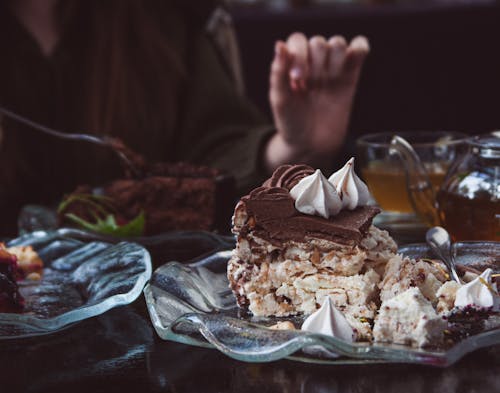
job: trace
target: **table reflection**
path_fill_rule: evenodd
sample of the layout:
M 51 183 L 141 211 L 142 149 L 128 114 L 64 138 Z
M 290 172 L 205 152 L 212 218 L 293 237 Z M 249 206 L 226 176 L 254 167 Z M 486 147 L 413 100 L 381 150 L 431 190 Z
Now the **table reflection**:
M 291 361 L 282 361 L 271 363 L 252 364 L 235 361 L 226 357 L 215 350 L 202 349 L 169 342 L 156 342 L 153 351 L 147 354 L 149 381 L 154 390 L 181 392 L 253 392 L 313 393 L 334 392 L 350 393 L 365 392 L 382 392 L 386 393 L 415 392 L 439 393 L 472 391 L 483 392 L 496 392 L 498 387 L 498 377 L 500 357 L 498 350 L 499 346 L 477 352 L 468 356 L 454 366 L 444 369 L 423 366 L 394 364 L 379 364 L 348 366 L 340 366 L 309 364 Z
M 500 346 L 480 350 L 469 355 L 455 365 L 445 369 L 424 366 L 393 364 L 377 364 L 341 366 L 309 364 L 288 360 L 269 363 L 250 364 L 233 360 L 214 349 L 200 348 L 161 340 L 152 329 L 143 301 L 138 301 L 133 305 L 112 310 L 102 316 L 85 321 L 58 333 L 21 340 L 3 341 L 0 360 L 1 392 L 117 392 L 139 391 L 144 392 L 214 392 L 263 393 L 267 392 L 304 393 L 341 392 L 346 393 L 369 392 L 416 392 L 437 393 L 478 391 L 482 393 L 497 392 L 500 367 Z
M 26 391 L 34 392 L 49 391 L 78 381 L 82 383 L 89 379 L 100 379 L 124 373 L 127 369 L 131 368 L 144 357 L 144 353 L 150 349 L 153 342 L 153 330 L 147 320 L 130 307 L 122 307 L 110 311 L 98 317 L 85 321 L 60 332 L 49 335 L 2 342 L 2 354 L 0 361 L 1 376 L 6 377 L 0 390 L 1 392 Z

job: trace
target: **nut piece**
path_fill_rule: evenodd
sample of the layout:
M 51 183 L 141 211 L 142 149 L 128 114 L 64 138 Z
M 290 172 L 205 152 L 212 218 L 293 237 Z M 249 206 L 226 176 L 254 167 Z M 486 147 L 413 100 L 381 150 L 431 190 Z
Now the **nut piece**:
M 288 321 L 281 321 L 283 322 L 278 322 L 278 323 L 269 327 L 270 329 L 277 330 L 296 330 L 295 327 L 292 322 Z
M 41 280 L 41 276 L 40 273 L 34 272 L 31 273 L 26 276 L 26 280 L 37 281 Z
M 320 254 L 319 250 L 315 247 L 311 257 L 311 261 L 314 265 L 318 265 L 320 262 Z
M 255 228 L 256 224 L 256 221 L 254 216 L 250 216 L 248 220 L 248 224 L 247 222 L 248 227 L 252 229 Z

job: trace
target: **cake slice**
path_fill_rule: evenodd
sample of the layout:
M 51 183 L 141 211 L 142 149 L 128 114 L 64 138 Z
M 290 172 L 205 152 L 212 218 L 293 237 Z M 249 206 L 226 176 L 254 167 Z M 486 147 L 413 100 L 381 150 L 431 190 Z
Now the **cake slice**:
M 313 313 L 329 295 L 337 309 L 341 310 L 361 338 L 369 339 L 371 335 L 369 320 L 375 317 L 378 304 L 379 284 L 387 261 L 396 254 L 397 246 L 387 233 L 372 225 L 372 220 L 379 211 L 377 207 L 356 204 L 349 206 L 348 198 L 357 199 L 351 185 L 343 188 L 345 181 L 336 185 L 329 182 L 317 171 L 306 165 L 286 165 L 277 169 L 269 180 L 240 200 L 235 209 L 233 220 L 233 231 L 237 236 L 237 245 L 228 264 L 228 279 L 240 307 L 247 308 L 255 316 L 285 316 Z M 338 206 L 329 206 L 322 202 L 331 200 Z
M 418 287 L 410 287 L 405 291 L 383 302 L 375 322 L 373 333 L 376 342 L 385 342 L 410 345 L 416 347 L 422 347 L 434 344 L 440 344 L 443 339 L 443 333 L 447 326 L 447 321 L 437 314 L 431 303 L 422 293 Z
M 395 255 L 387 263 L 380 287 L 381 291 L 380 298 L 382 302 L 390 299 L 404 292 L 411 287 L 418 287 L 423 295 L 433 304 L 438 303 L 438 297 L 437 293 L 439 289 L 449 278 L 445 265 L 441 262 L 419 259 L 415 260 L 410 258 L 399 255 Z
M 175 230 L 217 230 L 221 232 L 227 231 L 227 223 L 231 216 L 234 191 L 234 180 L 232 176 L 217 169 L 181 162 L 156 164 L 144 167 L 144 176 L 139 178 L 132 177 L 117 179 L 97 189 L 87 185 L 82 185 L 63 199 L 59 209 L 59 222 L 61 226 L 75 226 L 75 215 L 78 219 L 76 225 L 81 226 L 81 221 L 96 225 L 97 220 L 106 221 L 112 216 L 119 227 L 136 222 L 142 215 L 143 225 L 138 229 L 138 223 L 133 227 L 141 233 L 133 233 L 134 236 L 144 235 L 149 236 Z

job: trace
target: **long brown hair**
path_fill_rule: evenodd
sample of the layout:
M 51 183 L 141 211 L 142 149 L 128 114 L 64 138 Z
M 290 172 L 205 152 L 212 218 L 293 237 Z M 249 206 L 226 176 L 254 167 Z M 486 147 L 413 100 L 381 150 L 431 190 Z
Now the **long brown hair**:
M 185 74 L 178 54 L 174 51 L 161 23 L 162 5 L 169 0 L 66 0 L 60 2 L 60 14 L 62 23 L 72 23 L 75 17 L 84 23 L 87 36 L 86 58 L 88 70 L 88 78 L 85 90 L 85 119 L 87 130 L 117 136 L 143 153 L 147 142 L 150 146 L 152 139 L 160 142 L 166 138 L 164 134 L 175 127 L 178 103 L 179 86 Z M 147 132 L 147 138 L 144 138 L 143 132 Z M 160 159 L 165 157 L 150 157 L 154 159 Z

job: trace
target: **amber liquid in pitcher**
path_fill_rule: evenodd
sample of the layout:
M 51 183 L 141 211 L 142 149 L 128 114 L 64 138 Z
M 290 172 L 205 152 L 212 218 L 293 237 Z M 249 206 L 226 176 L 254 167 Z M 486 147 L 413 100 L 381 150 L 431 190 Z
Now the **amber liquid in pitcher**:
M 403 168 L 394 166 L 389 163 L 381 161 L 375 161 L 370 163 L 367 168 L 362 168 L 362 172 L 363 178 L 367 184 L 371 193 L 381 208 L 386 211 L 402 213 L 413 213 L 413 208 L 407 190 L 407 185 L 406 176 Z M 443 166 L 437 166 L 433 168 L 426 168 L 428 171 L 429 178 L 436 191 L 443 182 L 447 168 Z
M 448 230 L 455 241 L 470 240 L 485 240 L 500 241 L 500 200 L 492 200 L 485 198 L 478 198 L 470 199 L 447 191 L 439 190 L 437 197 L 441 217 L 443 221 L 443 226 Z

